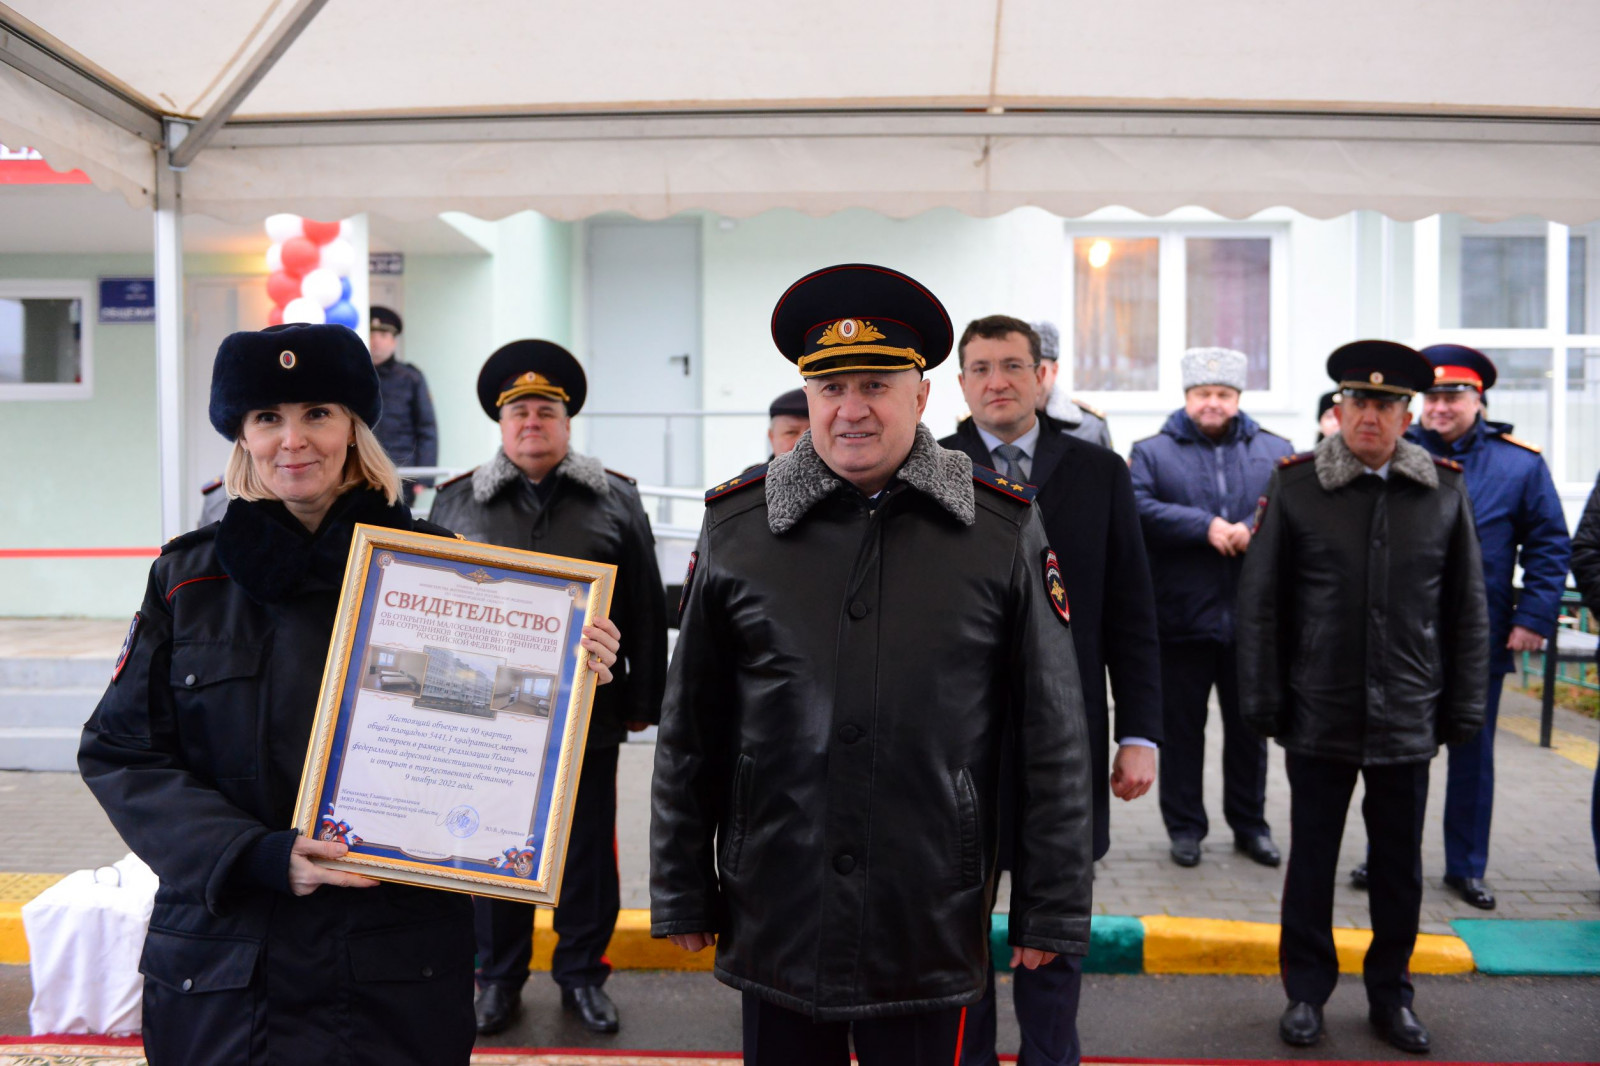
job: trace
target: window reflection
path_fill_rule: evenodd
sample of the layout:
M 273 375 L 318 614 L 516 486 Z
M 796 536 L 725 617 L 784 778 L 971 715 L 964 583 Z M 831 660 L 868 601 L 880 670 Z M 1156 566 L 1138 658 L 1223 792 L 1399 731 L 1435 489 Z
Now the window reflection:
M 1567 380 L 1565 394 L 1566 412 L 1566 469 L 1568 479 L 1590 481 L 1600 467 L 1600 348 L 1570 349 L 1567 356 Z
M 0 298 L 0 384 L 49 384 L 74 383 L 82 380 L 82 301 L 75 299 L 23 298 Z
M 1154 390 L 1158 388 L 1158 330 L 1159 238 L 1126 239 L 1095 237 L 1074 238 L 1074 291 L 1075 307 L 1074 388 L 1081 390 Z
M 1264 238 L 1190 238 L 1186 240 L 1187 276 L 1187 347 L 1224 347 L 1245 353 L 1248 358 L 1246 384 L 1250 390 L 1270 389 L 1270 284 L 1271 240 Z

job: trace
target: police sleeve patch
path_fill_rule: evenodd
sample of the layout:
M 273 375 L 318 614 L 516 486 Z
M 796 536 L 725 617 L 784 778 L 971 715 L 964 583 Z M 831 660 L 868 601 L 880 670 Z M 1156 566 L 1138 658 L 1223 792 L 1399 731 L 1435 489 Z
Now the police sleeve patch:
M 1043 572 L 1045 588 L 1051 605 L 1064 624 L 1070 626 L 1070 608 L 1056 553 L 1052 549 L 1046 548 L 1043 557 Z
M 686 572 L 682 586 L 678 608 L 678 615 L 681 619 L 689 594 L 693 578 L 697 567 L 698 555 L 697 551 L 691 551 Z
M 120 677 L 133 647 L 141 619 L 139 613 L 135 612 L 123 644 L 115 661 L 112 677 L 113 683 Z
M 1251 528 L 1251 535 L 1253 536 L 1259 532 L 1269 501 L 1267 496 L 1263 494 L 1259 497 Z

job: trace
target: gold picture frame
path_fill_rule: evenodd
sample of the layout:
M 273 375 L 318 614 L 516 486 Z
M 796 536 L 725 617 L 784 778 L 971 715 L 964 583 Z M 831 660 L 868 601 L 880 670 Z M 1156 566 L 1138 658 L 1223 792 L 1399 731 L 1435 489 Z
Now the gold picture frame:
M 373 878 L 554 906 L 559 892 L 596 683 L 579 642 L 582 627 L 608 614 L 615 583 L 615 566 L 376 526 L 355 526 L 294 815 L 294 826 L 308 836 L 348 844 L 347 856 L 320 864 Z

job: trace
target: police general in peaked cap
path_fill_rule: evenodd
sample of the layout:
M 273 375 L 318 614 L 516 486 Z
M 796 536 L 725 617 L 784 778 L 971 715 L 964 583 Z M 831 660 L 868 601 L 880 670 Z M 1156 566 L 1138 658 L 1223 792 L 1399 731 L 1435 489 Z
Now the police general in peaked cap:
M 1336 988 L 1339 966 L 1332 929 L 1336 865 L 1345 819 L 1358 776 L 1365 784 L 1362 812 L 1368 837 L 1373 938 L 1363 963 L 1370 1022 L 1380 1035 L 1406 1052 L 1428 1051 L 1431 1037 L 1414 1012 L 1409 963 L 1417 935 L 1422 888 L 1421 839 L 1431 761 L 1441 743 L 1468 744 L 1483 722 L 1489 627 L 1477 534 L 1461 466 L 1404 439 L 1411 397 L 1435 381 L 1434 367 L 1416 350 L 1388 341 L 1360 341 L 1336 349 L 1326 365 L 1341 394 L 1339 431 L 1310 451 L 1281 461 L 1260 504 L 1240 583 L 1238 632 L 1241 711 L 1248 726 L 1282 745 L 1291 792 L 1291 848 L 1284 888 L 1280 963 L 1289 1005 L 1280 1019 L 1279 1034 L 1289 1045 L 1309 1046 L 1323 1035 L 1322 1007 Z
M 862 1064 L 949 1064 L 958 1054 L 965 1009 L 984 991 L 990 903 L 995 889 L 997 778 L 1005 725 L 1012 724 L 1018 770 L 1018 825 L 1010 936 L 1023 967 L 1088 950 L 1092 842 L 1088 742 L 1061 565 L 1048 545 L 1028 487 L 939 446 L 919 420 L 929 388 L 922 374 L 948 357 L 953 333 L 942 304 L 918 281 L 886 267 L 851 263 L 809 273 L 781 296 L 772 317 L 772 339 L 805 379 L 812 426 L 791 452 L 709 491 L 702 530 L 686 577 L 679 641 L 668 678 L 652 788 L 651 932 L 692 951 L 715 945 L 715 976 L 744 993 L 744 1052 L 749 1063 L 824 1066 L 848 1063 L 851 1040 Z
M 553 920 L 557 939 L 550 975 L 562 989 L 563 1006 L 593 1031 L 614 1032 L 619 1024 L 615 1007 L 601 987 L 611 971 L 603 956 L 615 927 L 621 899 L 615 850 L 616 774 L 619 745 L 629 732 L 657 721 L 666 666 L 666 609 L 651 529 L 633 480 L 570 448 L 570 419 L 584 407 L 587 384 L 582 366 L 564 347 L 545 340 L 520 340 L 501 347 L 486 361 L 478 377 L 477 394 L 485 414 L 500 425 L 503 445 L 489 462 L 440 486 L 430 517 L 476 541 L 617 565 L 618 571 L 611 615 L 623 634 L 614 683 L 596 693 L 576 802 L 561 892 Z M 475 900 L 478 955 L 477 1023 L 480 1033 L 500 1032 L 514 1019 L 530 967 L 534 909 L 531 905 L 480 898 Z

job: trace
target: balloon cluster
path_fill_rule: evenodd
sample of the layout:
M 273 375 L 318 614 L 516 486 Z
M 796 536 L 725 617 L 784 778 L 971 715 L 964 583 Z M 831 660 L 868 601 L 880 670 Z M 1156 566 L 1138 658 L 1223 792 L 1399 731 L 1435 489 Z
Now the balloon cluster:
M 269 315 L 269 324 L 294 323 L 334 323 L 357 329 L 361 316 L 351 301 L 350 275 L 356 265 L 357 253 L 347 237 L 349 222 L 321 222 L 282 212 L 266 218 L 265 230 L 273 242 L 266 254 L 268 269 L 267 290 L 274 306 Z

